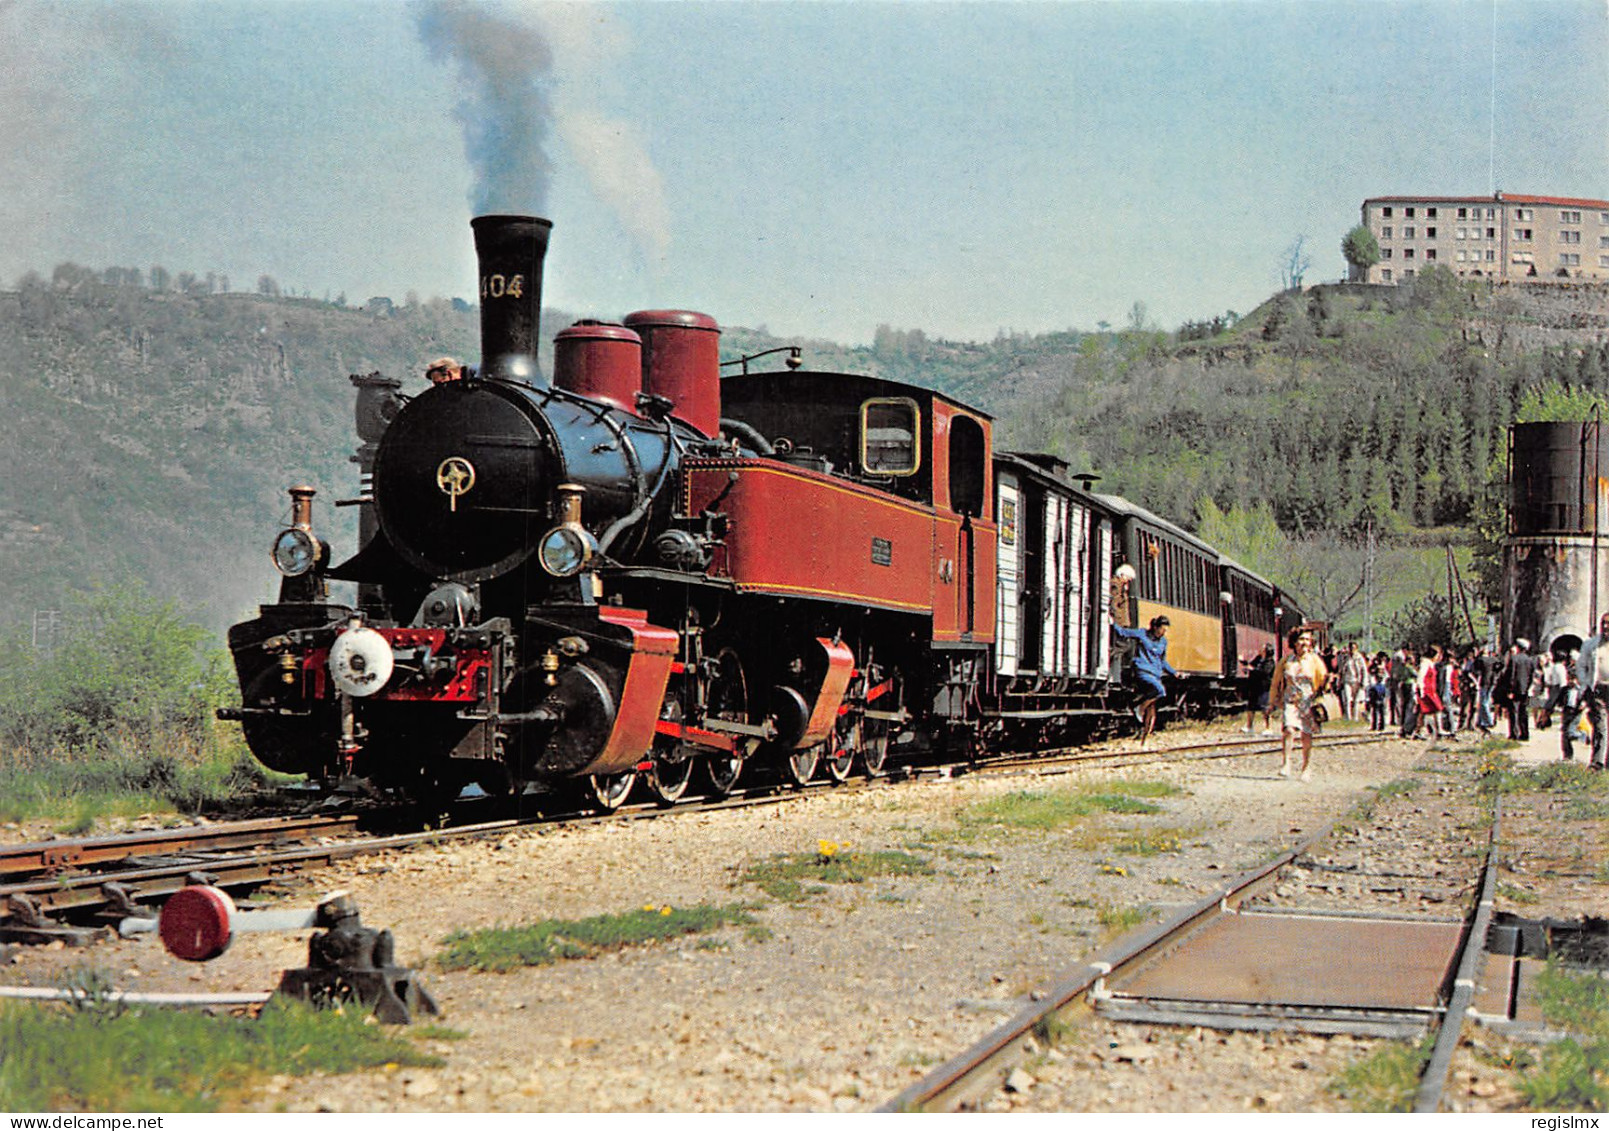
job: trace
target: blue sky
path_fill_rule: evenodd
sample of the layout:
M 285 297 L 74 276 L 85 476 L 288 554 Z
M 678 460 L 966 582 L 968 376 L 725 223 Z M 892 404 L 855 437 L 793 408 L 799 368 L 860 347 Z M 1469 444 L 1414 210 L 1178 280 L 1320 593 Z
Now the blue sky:
M 263 274 L 313 296 L 472 296 L 475 270 L 467 226 L 477 188 L 460 119 L 469 71 L 421 35 L 421 17 L 469 17 L 505 77 L 544 106 L 546 167 L 497 203 L 542 212 L 554 221 L 546 301 L 581 316 L 675 305 L 788 336 L 867 342 L 880 322 L 958 339 L 1124 323 L 1137 300 L 1161 326 L 1255 305 L 1279 286 L 1283 249 L 1305 235 L 1315 281 L 1343 274 L 1339 242 L 1367 195 L 1489 192 L 1494 0 L 1031 3 L 695 2 L 424 5 L 375 0 L 0 0 L 0 284 L 65 261 L 222 273 L 243 290 Z M 1609 198 L 1609 7 L 1601 0 L 1495 0 L 1497 188 L 1512 192 Z

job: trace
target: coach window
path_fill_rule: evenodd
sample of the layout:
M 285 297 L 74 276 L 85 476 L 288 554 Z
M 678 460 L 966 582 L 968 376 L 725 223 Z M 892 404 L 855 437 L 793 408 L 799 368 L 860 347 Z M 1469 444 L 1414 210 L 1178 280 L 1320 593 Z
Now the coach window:
M 920 410 L 915 401 L 908 398 L 880 398 L 864 401 L 861 411 L 861 461 L 864 472 L 875 475 L 904 476 L 916 474 L 920 464 Z

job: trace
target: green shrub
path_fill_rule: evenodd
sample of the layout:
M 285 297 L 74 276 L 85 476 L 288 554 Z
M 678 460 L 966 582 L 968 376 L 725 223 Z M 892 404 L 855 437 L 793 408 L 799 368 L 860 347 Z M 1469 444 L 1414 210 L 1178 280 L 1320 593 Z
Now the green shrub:
M 64 610 L 65 640 L 49 652 L 20 644 L 0 651 L 0 739 L 6 746 L 38 749 L 103 747 L 123 740 L 148 746 L 157 736 L 188 736 L 197 742 L 207 739 L 213 710 L 229 692 L 230 676 L 227 658 L 217 648 L 208 648 L 209 633 L 185 619 L 174 602 L 158 602 L 132 586 L 96 590 Z
M 97 591 L 64 610 L 65 638 L 55 650 L 37 650 L 20 642 L 0 652 L 0 820 L 54 817 L 83 832 L 97 815 L 132 815 L 153 810 L 206 811 L 282 776 L 269 774 L 248 754 L 236 725 L 217 723 L 214 709 L 235 696 L 228 661 L 204 630 L 184 620 L 175 606 L 126 587 Z

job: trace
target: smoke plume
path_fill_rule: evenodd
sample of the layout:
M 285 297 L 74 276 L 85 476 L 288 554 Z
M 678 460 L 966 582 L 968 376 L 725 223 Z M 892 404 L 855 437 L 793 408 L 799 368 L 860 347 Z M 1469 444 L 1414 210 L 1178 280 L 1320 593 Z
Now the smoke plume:
M 509 213 L 546 215 L 551 168 L 545 148 L 552 122 L 549 93 L 553 56 L 544 36 L 500 5 L 459 0 L 434 0 L 419 9 L 419 32 L 434 61 L 455 63 L 463 95 L 455 111 L 464 131 L 465 152 L 474 174 L 471 203 L 474 214 Z
M 670 239 L 669 212 L 660 175 L 648 155 L 647 143 L 633 124 L 583 107 L 560 111 L 557 130 L 599 199 L 609 206 L 638 247 L 650 261 L 658 262 L 666 255 Z

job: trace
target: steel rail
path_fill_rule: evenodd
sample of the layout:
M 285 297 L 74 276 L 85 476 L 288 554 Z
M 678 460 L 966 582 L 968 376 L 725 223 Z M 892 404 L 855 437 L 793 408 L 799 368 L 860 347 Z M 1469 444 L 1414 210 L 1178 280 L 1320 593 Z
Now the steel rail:
M 1309 852 L 1333 832 L 1333 822 L 1313 837 L 1262 866 L 1236 877 L 1224 888 L 1146 932 L 1124 938 L 984 1038 L 875 1110 L 883 1112 L 952 1112 L 999 1088 L 1011 1069 L 1036 1052 L 1034 1038 L 1049 1020 L 1087 996 L 1099 994 L 1106 978 L 1162 951 L 1221 913 L 1270 887 L 1279 871 Z M 1495 810 L 1475 908 L 1465 918 L 1452 994 L 1441 1014 L 1435 1045 L 1422 1072 L 1414 1107 L 1415 1112 L 1436 1112 L 1476 987 L 1476 974 L 1485 955 L 1484 941 L 1493 911 L 1500 807 Z
M 1475 912 L 1463 940 L 1452 994 L 1440 1024 L 1434 1046 L 1422 1073 L 1412 1109 L 1414 1113 L 1435 1113 L 1439 1108 L 1454 1055 L 1462 1033 L 1464 1020 L 1474 999 L 1476 979 L 1486 955 L 1485 941 L 1494 910 L 1497 875 L 1497 851 L 1501 818 L 1501 794 L 1494 799 L 1492 820 Z
M 1319 833 L 1263 865 L 1241 874 L 1220 890 L 1185 909 L 1167 921 L 1135 935 L 1123 938 L 998 1028 L 875 1110 L 882 1112 L 951 1112 L 998 1087 L 1010 1069 L 1031 1055 L 1034 1034 L 1055 1015 L 1075 1005 L 1114 972 L 1160 950 L 1237 903 L 1255 896 L 1272 884 L 1275 874 L 1328 836 L 1334 825 L 1328 825 Z
M 38 877 L 0 885 L 0 905 L 19 898 L 35 905 L 41 913 L 97 906 L 115 899 L 106 889 L 113 884 L 135 899 L 169 894 L 186 885 L 189 877 L 201 872 L 219 887 L 236 887 L 262 883 L 282 875 L 351 858 L 435 841 L 501 834 L 519 826 L 518 821 L 508 820 L 448 830 L 432 830 L 374 838 L 359 838 L 325 845 L 227 854 L 178 853 L 169 861 L 153 861 L 135 868 L 91 874 Z
M 388 836 L 357 838 L 331 845 L 263 851 L 263 847 L 334 831 L 353 831 L 357 817 L 271 819 L 209 829 L 145 833 L 16 846 L 11 850 L 15 878 L 0 886 L 0 927 L 67 911 L 82 913 L 111 904 L 127 912 L 129 903 L 172 895 L 199 873 L 225 889 L 251 887 L 304 870 L 362 856 L 445 841 L 477 839 L 549 823 L 577 824 L 646 819 L 780 803 L 812 795 L 819 790 L 866 788 L 871 781 L 843 782 L 818 781 L 801 788 L 770 782 L 723 797 L 664 807 L 651 802 L 631 805 L 609 813 L 546 813 Z M 1053 772 L 1130 757 L 1134 751 L 1084 752 L 1070 758 L 1051 752 L 1031 759 L 957 763 L 932 768 L 939 773 L 1011 772 L 1029 765 Z M 71 862 L 106 864 L 141 855 L 152 857 L 131 868 L 86 872 L 50 871 Z M 1211 750 L 1224 744 L 1207 742 L 1140 752 L 1151 762 L 1171 760 L 1181 751 Z M 1234 750 L 1195 758 L 1233 757 L 1265 752 Z M 927 776 L 911 767 L 904 769 L 909 777 Z M 1369 740 L 1335 739 L 1332 744 Z
M 234 888 L 256 886 L 281 877 L 359 857 L 449 841 L 482 839 L 540 826 L 548 817 L 514 818 L 378 837 L 355 838 L 324 845 L 266 851 L 213 854 L 192 852 L 174 855 L 170 860 L 152 860 L 133 868 L 105 872 L 30 877 L 0 886 L 0 908 L 26 907 L 31 915 L 95 909 L 109 903 L 124 907 L 129 903 L 173 894 L 200 874 L 217 887 Z M 585 824 L 656 817 L 775 803 L 801 797 L 803 793 L 780 793 L 735 795 L 716 803 L 706 802 L 668 808 L 647 804 L 607 814 L 563 816 L 559 823 Z
M 321 835 L 333 835 L 351 831 L 357 820 L 353 815 L 302 818 L 270 818 L 85 838 L 72 838 L 0 846 L 0 876 L 6 877 L 117 863 L 131 856 L 235 848 L 302 840 Z
M 1249 757 L 1264 754 L 1282 753 L 1282 743 L 1257 738 L 1191 743 L 1134 750 L 1090 751 L 1082 747 L 1067 747 L 1048 750 L 1029 756 L 1008 756 L 977 764 L 977 769 L 986 770 L 1114 762 L 1124 759 L 1132 759 L 1125 765 L 1161 761 L 1206 761 L 1225 758 Z M 1314 750 L 1408 740 L 1394 734 L 1387 735 L 1371 732 L 1367 734 L 1319 738 L 1313 743 Z M 1186 757 L 1176 757 L 1196 751 L 1210 751 Z

